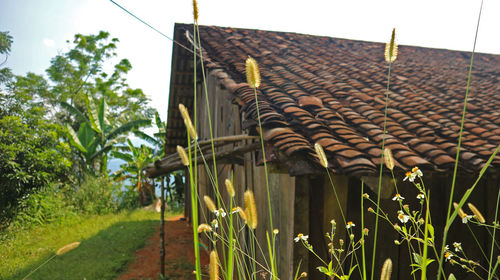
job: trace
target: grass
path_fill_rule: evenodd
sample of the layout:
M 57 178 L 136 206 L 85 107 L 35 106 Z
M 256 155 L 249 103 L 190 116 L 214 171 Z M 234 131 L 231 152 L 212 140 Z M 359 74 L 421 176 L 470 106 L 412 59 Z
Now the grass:
M 0 279 L 22 279 L 38 267 L 43 265 L 31 275 L 29 279 L 114 279 L 125 269 L 127 264 L 133 259 L 135 250 L 144 246 L 148 238 L 152 235 L 159 220 L 159 214 L 154 212 L 139 210 L 127 211 L 116 214 L 109 214 L 98 216 L 79 217 L 56 224 L 52 224 L 23 230 L 11 231 L 0 243 Z M 63 255 L 55 257 L 44 265 L 41 264 L 53 257 L 58 248 L 76 241 L 82 241 L 79 247 Z

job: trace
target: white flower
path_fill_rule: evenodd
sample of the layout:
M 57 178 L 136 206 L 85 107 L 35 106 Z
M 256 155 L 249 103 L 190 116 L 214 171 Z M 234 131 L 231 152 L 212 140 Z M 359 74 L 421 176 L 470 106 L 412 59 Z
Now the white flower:
M 457 242 L 454 242 L 453 245 L 455 247 L 455 251 L 458 252 L 462 250 L 461 243 Z
M 425 194 L 423 193 L 419 193 L 416 198 L 420 200 L 423 200 L 425 198 Z
M 409 215 L 405 215 L 402 211 L 398 211 L 398 219 L 403 223 L 407 223 L 410 218 L 410 216 Z
M 402 180 L 405 181 L 408 179 L 411 183 L 412 182 L 415 180 L 416 175 L 410 171 L 408 171 L 408 173 L 407 171 L 405 175 L 407 176 Z
M 392 200 L 395 201 L 400 201 L 404 200 L 404 196 L 403 198 L 398 192 L 393 198 Z
M 351 229 L 350 228 L 355 226 L 355 225 L 352 221 L 348 221 L 346 227 L 347 229 Z
M 447 262 L 449 260 L 453 257 L 453 254 L 447 251 L 444 256 Z
M 233 208 L 233 211 L 231 213 L 231 214 L 238 213 L 239 212 L 241 208 L 237 207 Z
M 301 240 L 305 241 L 306 243 L 308 239 L 308 235 L 304 235 L 301 233 L 299 233 L 294 239 L 295 242 L 299 242 Z
M 219 215 L 223 217 L 227 216 L 226 215 L 226 212 L 221 208 L 218 210 L 214 210 L 214 214 L 218 217 Z
M 471 215 L 466 215 L 466 216 L 462 218 L 462 223 L 466 224 L 468 221 L 468 220 L 473 218 L 475 216 Z
M 420 178 L 421 177 L 423 177 L 423 173 L 422 172 L 418 167 L 414 167 L 411 172 Z
M 218 222 L 215 218 L 214 220 L 212 220 L 211 224 L 213 228 L 217 229 L 218 227 Z
M 423 173 L 422 172 L 418 167 L 413 167 L 411 171 L 406 172 L 405 175 L 406 176 L 403 181 L 406 181 L 407 179 L 411 182 L 413 182 L 417 176 L 419 178 L 423 177 Z

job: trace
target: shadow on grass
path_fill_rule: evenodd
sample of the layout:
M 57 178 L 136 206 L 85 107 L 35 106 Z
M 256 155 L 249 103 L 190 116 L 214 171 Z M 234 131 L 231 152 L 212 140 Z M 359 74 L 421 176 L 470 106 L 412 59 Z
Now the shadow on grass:
M 55 257 L 32 274 L 26 279 L 69 279 L 86 279 L 90 280 L 97 279 L 114 279 L 128 266 L 126 266 L 134 257 L 134 252 L 145 245 L 148 239 L 154 232 L 156 228 L 155 226 L 159 224 L 158 220 L 147 220 L 143 221 L 118 222 L 99 232 L 90 238 L 82 240 L 79 247 L 60 256 Z M 52 254 L 48 254 L 37 262 L 29 265 L 19 271 L 15 272 L 9 279 L 22 279 L 32 271 L 52 257 Z

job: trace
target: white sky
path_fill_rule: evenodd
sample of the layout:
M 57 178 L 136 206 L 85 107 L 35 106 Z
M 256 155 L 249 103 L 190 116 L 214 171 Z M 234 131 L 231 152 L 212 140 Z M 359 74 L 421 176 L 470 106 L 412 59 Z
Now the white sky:
M 480 0 L 430 0 L 410 1 L 406 0 L 382 1 L 367 0 L 293 1 L 280 1 L 199 0 L 199 24 L 294 32 L 360 40 L 386 42 L 389 38 L 392 28 L 396 26 L 396 36 L 398 44 L 471 51 L 480 4 Z M 18 75 L 30 71 L 41 75 L 49 65 L 51 58 L 67 49 L 65 41 L 72 40 L 75 33 L 95 34 L 100 30 L 109 31 L 112 37 L 120 38 L 117 52 L 119 58 L 128 58 L 134 67 L 127 77 L 131 87 L 140 88 L 152 99 L 151 105 L 160 112 L 162 119 L 166 119 L 171 62 L 172 42 L 159 35 L 106 0 L 0 0 L 0 31 L 9 31 L 15 39 L 7 65 Z M 119 4 L 172 38 L 174 22 L 192 23 L 192 0 L 115 0 Z M 476 51 L 500 54 L 500 0 L 485 0 Z

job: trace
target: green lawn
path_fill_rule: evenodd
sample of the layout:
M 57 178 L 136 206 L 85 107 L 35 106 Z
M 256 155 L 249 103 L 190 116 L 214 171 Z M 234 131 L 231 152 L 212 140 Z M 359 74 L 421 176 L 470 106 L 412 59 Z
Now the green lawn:
M 28 279 L 113 279 L 125 269 L 127 264 L 134 256 L 135 250 L 144 246 L 149 236 L 151 236 L 159 222 L 159 214 L 150 211 L 136 210 L 135 211 L 73 219 L 62 224 L 47 225 L 9 233 L 9 237 L 0 242 L 0 279 L 22 279 L 38 267 L 42 265 L 37 271 L 30 275 Z M 45 264 L 42 264 L 50 259 L 60 247 L 76 241 L 82 242 L 79 247 L 61 256 L 56 256 Z

